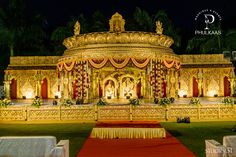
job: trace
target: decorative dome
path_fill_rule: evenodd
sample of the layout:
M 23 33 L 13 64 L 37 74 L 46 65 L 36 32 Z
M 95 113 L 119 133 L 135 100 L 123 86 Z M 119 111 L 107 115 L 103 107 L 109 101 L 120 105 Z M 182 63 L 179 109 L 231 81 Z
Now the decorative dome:
M 92 58 L 117 57 L 127 57 L 148 58 L 168 58 L 171 60 L 179 60 L 178 56 L 174 54 L 173 49 L 169 48 L 175 41 L 170 37 L 162 34 L 163 30 L 161 21 L 156 21 L 156 33 L 152 32 L 130 31 L 125 31 L 125 21 L 121 15 L 116 12 L 109 21 L 110 31 L 106 32 L 96 32 L 92 33 L 80 34 L 80 25 L 77 21 L 74 27 L 74 36 L 66 38 L 63 42 L 67 49 L 64 54 L 60 61 L 71 60 L 76 60 L 80 59 L 84 60 Z

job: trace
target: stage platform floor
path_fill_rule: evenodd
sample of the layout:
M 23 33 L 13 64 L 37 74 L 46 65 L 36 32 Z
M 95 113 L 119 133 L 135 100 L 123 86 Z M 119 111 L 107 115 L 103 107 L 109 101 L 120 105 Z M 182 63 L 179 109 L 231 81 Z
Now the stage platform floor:
M 218 104 L 222 104 L 222 99 L 225 97 L 201 97 L 199 98 L 202 105 Z M 22 105 L 27 106 L 32 104 L 33 100 L 34 99 L 13 99 L 15 100 L 11 100 L 14 106 L 15 105 Z M 114 99 L 110 100 L 105 100 L 107 101 L 109 105 L 125 105 L 129 104 L 129 100 L 125 99 Z M 190 103 L 191 98 L 177 98 L 172 105 L 185 105 Z M 154 105 L 153 100 L 144 99 L 140 99 L 141 105 Z M 43 104 L 46 105 L 51 105 L 53 104 L 53 100 L 60 101 L 59 99 L 43 99 Z M 91 105 L 96 103 L 99 100 L 95 100 L 94 103 L 90 103 L 86 105 Z M 236 98 L 231 97 L 233 98 L 231 99 L 235 99 L 236 102 Z

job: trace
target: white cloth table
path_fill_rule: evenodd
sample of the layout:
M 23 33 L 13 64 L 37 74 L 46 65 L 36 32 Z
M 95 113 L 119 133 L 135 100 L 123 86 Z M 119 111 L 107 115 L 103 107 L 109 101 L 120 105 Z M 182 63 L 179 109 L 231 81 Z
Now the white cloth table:
M 142 139 L 150 138 L 148 139 L 157 138 L 164 138 L 166 137 L 166 133 L 164 128 L 109 128 L 105 127 L 107 128 L 93 128 L 93 129 L 90 136 L 92 138 L 97 138 L 104 139 L 109 138 L 107 139 L 124 138 L 144 138 Z

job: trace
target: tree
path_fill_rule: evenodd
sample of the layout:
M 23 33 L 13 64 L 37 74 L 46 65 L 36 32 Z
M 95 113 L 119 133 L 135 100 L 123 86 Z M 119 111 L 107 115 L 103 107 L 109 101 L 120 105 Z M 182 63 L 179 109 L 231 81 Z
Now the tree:
M 159 10 L 154 16 L 154 18 L 153 16 L 154 21 L 160 20 L 162 22 L 164 30 L 163 28 L 163 34 L 164 34 L 173 38 L 174 42 L 173 49 L 176 51 L 178 51 L 181 46 L 181 42 L 180 29 L 176 29 L 173 24 L 169 18 L 167 14 L 164 10 Z
M 221 35 L 198 35 L 191 38 L 188 42 L 188 44 L 186 50 L 187 52 L 192 53 L 196 52 L 199 53 L 222 53 L 222 51 L 227 50 L 231 51 L 236 49 L 236 30 L 232 29 L 232 30 L 225 31 L 221 29 L 220 24 L 218 27 L 214 26 L 213 27 L 212 26 L 213 30 L 217 28 L 217 30 L 221 30 Z
M 141 10 L 141 9 L 137 7 L 134 12 L 133 17 L 134 20 L 133 23 L 128 25 L 128 29 L 133 30 L 138 30 L 150 32 L 155 31 L 156 27 L 156 21 L 160 20 L 162 22 L 164 30 L 163 33 L 164 34 L 173 38 L 174 39 L 174 43 L 173 48 L 177 52 L 181 45 L 181 41 L 180 30 L 175 28 L 165 11 L 163 10 L 158 11 L 157 14 L 150 16 L 145 10 Z
M 40 15 L 34 16 L 29 16 L 32 14 L 27 13 L 26 6 L 26 0 L 9 0 L 8 6 L 4 8 L 0 8 L 0 43 L 8 47 L 10 52 L 10 55 L 13 56 L 15 55 L 15 51 L 17 47 L 21 49 L 22 50 L 26 50 L 21 48 L 26 47 L 31 51 L 33 48 L 33 50 L 37 50 L 43 47 L 43 45 L 41 42 L 46 35 L 43 29 L 42 28 L 42 19 Z
M 17 39 L 23 33 L 24 25 L 22 21 L 23 11 L 25 8 L 25 7 L 24 3 L 20 3 L 20 1 L 14 0 L 10 0 L 9 3 L 8 7 L 4 9 L 5 8 L 0 8 L 0 43 L 1 43 L 8 46 L 10 53 L 11 56 L 14 56 L 14 50 Z
M 107 22 L 105 17 L 101 12 L 97 10 L 98 11 L 93 12 L 95 13 L 93 14 L 91 20 L 92 18 L 91 24 L 90 22 L 91 28 L 90 32 L 102 32 L 107 30 L 106 26 Z
M 236 50 L 236 30 L 235 29 L 231 29 L 227 31 L 225 35 L 225 39 L 224 42 L 226 51 L 227 50 L 233 51 L 231 50 Z
M 150 32 L 154 30 L 155 22 L 149 15 L 148 12 L 144 11 L 146 10 L 141 10 L 139 7 L 136 7 L 136 8 L 133 15 L 134 19 L 135 20 L 137 25 L 135 26 L 138 28 L 135 28 L 143 31 L 148 31 Z

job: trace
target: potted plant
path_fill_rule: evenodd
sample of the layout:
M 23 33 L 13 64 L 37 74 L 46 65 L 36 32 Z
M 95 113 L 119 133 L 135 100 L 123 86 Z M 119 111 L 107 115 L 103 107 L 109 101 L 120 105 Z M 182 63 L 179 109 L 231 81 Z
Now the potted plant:
M 129 99 L 130 104 L 134 106 L 139 105 L 140 105 L 140 101 L 137 99 Z
M 43 102 L 39 97 L 35 97 L 32 104 L 31 105 L 38 108 L 43 105 Z
M 230 104 L 232 105 L 233 103 L 233 99 L 229 98 L 231 97 L 225 97 L 222 99 L 222 103 L 227 104 L 225 105 Z
M 171 102 L 170 98 L 166 97 L 162 98 L 161 98 L 159 102 L 160 105 L 163 106 L 167 106 L 171 104 Z
M 61 106 L 69 107 L 74 104 L 72 100 L 70 99 L 64 99 L 62 103 L 61 102 Z
M 107 101 L 106 103 L 101 97 L 97 103 L 98 106 L 103 106 L 107 105 Z
M 76 105 L 82 105 L 84 101 L 83 99 L 77 99 L 76 101 Z
M 199 98 L 192 97 L 189 103 L 191 105 L 200 105 L 200 101 Z
M 11 101 L 5 98 L 6 99 L 0 100 L 0 107 L 6 107 L 12 104 Z

